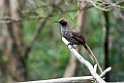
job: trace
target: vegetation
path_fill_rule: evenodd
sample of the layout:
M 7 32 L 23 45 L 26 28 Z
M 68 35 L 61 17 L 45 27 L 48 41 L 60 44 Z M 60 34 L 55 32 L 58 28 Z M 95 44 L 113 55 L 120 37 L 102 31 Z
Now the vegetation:
M 51 24 L 54 20 L 58 20 L 63 17 L 67 19 L 72 27 L 76 28 L 77 26 L 78 18 L 77 18 L 80 12 L 87 10 L 86 18 L 85 23 L 85 29 L 83 26 L 83 32 L 82 32 L 85 37 L 87 43 L 90 47 L 98 60 L 103 69 L 105 69 L 106 65 L 113 67 L 107 78 L 108 81 L 120 81 L 118 82 L 124 81 L 124 64 L 123 66 L 124 60 L 124 25 L 123 20 L 124 22 L 124 15 L 123 17 L 124 12 L 123 5 L 124 5 L 123 1 L 110 0 L 107 5 L 98 1 L 94 0 L 93 1 L 104 5 L 109 6 L 108 10 L 104 9 L 101 5 L 96 5 L 100 7 L 94 7 L 94 3 L 90 2 L 86 2 L 81 4 L 83 2 L 72 0 L 21 0 L 17 0 L 18 5 L 13 2 L 15 0 L 1 0 L 0 3 L 5 3 L 0 5 L 0 10 L 1 8 L 0 15 L 0 81 L 1 83 L 13 81 L 39 80 L 55 78 L 63 77 L 67 66 L 71 57 L 71 53 L 70 52 L 65 45 L 61 40 L 60 25 L 58 24 Z M 81 64 L 79 62 L 77 67 L 78 71 L 74 76 L 80 76 L 89 75 L 89 71 Z M 88 61 L 92 62 L 83 48 L 81 48 L 81 53 Z M 105 44 L 106 25 L 109 25 L 107 47 Z M 107 55 L 108 59 L 106 62 L 104 50 L 108 48 Z M 106 21 L 104 12 L 108 14 L 107 19 L 109 19 L 109 23 Z M 114 6 L 111 5 L 115 3 L 119 3 Z M 15 10 L 12 4 L 17 7 Z M 84 5 L 84 8 L 80 7 L 80 6 Z M 18 40 L 21 42 L 18 44 Z M 17 31 L 16 27 L 19 29 Z M 21 73 L 19 76 L 19 72 Z M 23 75 L 21 75 L 23 71 Z M 13 11 L 16 10 L 16 12 Z

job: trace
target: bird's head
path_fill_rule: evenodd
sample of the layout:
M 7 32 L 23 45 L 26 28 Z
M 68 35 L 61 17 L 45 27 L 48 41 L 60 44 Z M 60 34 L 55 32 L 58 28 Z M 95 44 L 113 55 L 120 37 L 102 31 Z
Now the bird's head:
M 67 24 L 67 20 L 65 18 L 61 18 L 59 21 L 59 23 L 63 26 Z
M 67 21 L 65 18 L 61 18 L 60 20 L 56 20 L 52 22 L 52 24 L 55 23 L 59 23 L 63 26 L 66 26 L 68 22 Z

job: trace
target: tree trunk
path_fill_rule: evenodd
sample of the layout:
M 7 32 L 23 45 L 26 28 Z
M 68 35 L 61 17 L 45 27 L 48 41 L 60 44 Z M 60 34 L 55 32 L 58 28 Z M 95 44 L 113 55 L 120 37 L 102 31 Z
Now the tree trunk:
M 22 30 L 22 22 L 13 22 L 12 25 L 13 30 L 14 40 L 16 44 L 18 50 L 21 54 L 22 56 L 24 52 L 23 38 L 23 37 L 22 33 L 23 35 Z M 11 18 L 15 20 L 21 20 L 22 18 L 21 12 L 20 11 L 21 7 L 19 5 L 19 0 L 10 0 L 11 16 Z M 13 6 L 13 4 L 14 4 L 14 5 Z
M 69 63 L 66 68 L 66 70 L 63 77 L 66 77 L 77 76 L 78 74 L 79 63 L 75 56 L 72 54 L 71 59 L 70 57 Z M 84 9 L 82 8 L 86 5 L 86 1 L 83 1 L 79 4 L 80 6 L 79 13 L 77 19 L 77 28 L 83 35 L 84 33 L 84 29 L 86 22 L 86 20 L 87 10 L 80 10 L 80 9 Z M 77 51 L 80 52 L 81 50 L 80 46 L 79 48 L 78 46 Z
M 104 52 L 104 64 L 105 70 L 108 66 L 109 68 L 109 60 L 108 51 L 109 37 L 109 19 L 108 12 L 104 11 L 103 14 L 104 12 L 105 24 L 105 28 L 102 30 L 104 30 L 103 33 L 104 34 L 103 37 L 104 35 L 103 40 L 104 38 L 103 44 L 104 48 L 103 46 Z M 107 73 L 106 76 L 106 80 L 108 83 L 109 79 L 109 73 Z
M 27 55 L 28 55 L 31 49 L 34 42 L 38 36 L 43 27 L 46 22 L 46 21 L 48 18 L 42 20 L 42 22 L 40 23 L 33 36 L 33 38 L 29 44 L 25 49 L 23 41 L 22 24 L 22 22 L 12 22 L 11 19 L 17 21 L 22 19 L 22 16 L 20 10 L 21 8 L 19 6 L 19 0 L 0 0 L 0 11 L 1 9 L 0 14 L 1 18 L 7 18 L 4 20 L 8 21 L 3 24 L 2 25 L 2 36 L 3 40 L 2 44 L 3 46 L 3 50 L 8 61 L 6 68 L 7 78 L 7 82 L 9 83 L 13 83 L 13 81 L 25 81 L 27 78 L 27 74 L 26 61 L 28 57 Z M 55 10 L 56 12 L 56 8 L 52 7 L 51 12 L 50 10 L 50 14 L 48 14 L 48 17 L 50 17 Z M 57 0 L 55 3 L 55 5 L 59 5 L 62 1 L 63 0 Z
M 84 35 L 85 28 L 86 22 L 87 13 L 88 13 L 87 9 L 83 10 L 82 11 L 83 7 L 84 7 L 88 4 L 87 3 L 86 1 L 82 1 L 80 5 L 80 9 L 82 10 L 79 10 L 79 14 L 77 18 L 77 27 L 83 36 L 86 38 Z M 77 51 L 80 53 L 82 49 L 80 48 L 83 46 L 81 46 L 77 48 Z M 78 71 L 77 71 L 77 75 L 78 75 Z M 78 69 L 79 68 L 78 66 L 77 70 Z M 79 63 L 78 62 L 78 64 L 79 64 Z
M 26 79 L 26 65 L 23 55 L 22 57 L 23 50 L 22 52 L 23 48 L 22 34 L 21 36 L 22 29 L 21 31 L 22 26 L 21 22 L 15 23 L 8 23 L 4 22 L 6 23 L 2 24 L 2 29 L 3 45 L 3 49 L 8 61 L 6 69 L 7 77 L 7 81 L 8 83 L 12 83 L 14 81 L 25 81 Z M 19 12 L 18 6 L 19 7 L 17 0 L 4 0 L 0 0 L 1 17 L 6 18 L 7 16 L 7 18 L 11 18 L 12 15 L 13 19 L 19 19 L 21 18 L 21 14 Z M 11 5 L 10 6 L 10 1 L 11 1 Z M 11 9 L 12 11 L 12 12 L 10 11 Z M 14 7 L 11 6 L 13 5 Z M 16 6 L 15 4 L 16 2 Z M 9 19 L 5 19 L 7 20 Z

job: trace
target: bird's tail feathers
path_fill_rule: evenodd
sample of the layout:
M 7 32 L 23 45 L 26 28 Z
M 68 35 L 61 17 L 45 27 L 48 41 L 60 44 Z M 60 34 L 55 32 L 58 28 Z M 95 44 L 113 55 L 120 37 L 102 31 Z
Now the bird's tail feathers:
M 86 43 L 85 45 L 83 45 L 85 49 L 89 55 L 89 56 L 92 60 L 92 61 L 96 63 L 101 73 L 102 73 L 102 69 L 99 64 L 96 58 L 90 48 Z
M 89 56 L 92 60 L 94 62 L 96 58 L 94 58 L 94 55 L 91 50 L 87 44 L 85 44 L 84 47 L 87 52 L 88 52 Z

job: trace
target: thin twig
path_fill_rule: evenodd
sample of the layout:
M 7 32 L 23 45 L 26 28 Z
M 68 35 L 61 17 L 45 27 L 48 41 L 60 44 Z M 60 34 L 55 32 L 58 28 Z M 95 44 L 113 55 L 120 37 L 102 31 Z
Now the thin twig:
M 104 70 L 100 76 L 101 77 L 102 77 L 113 68 L 109 67 L 108 68 Z

